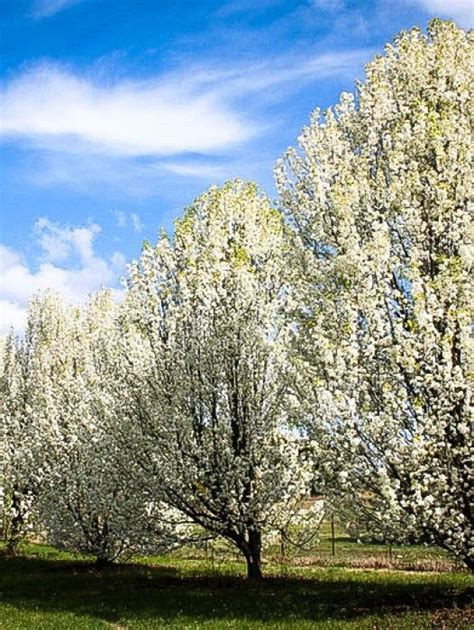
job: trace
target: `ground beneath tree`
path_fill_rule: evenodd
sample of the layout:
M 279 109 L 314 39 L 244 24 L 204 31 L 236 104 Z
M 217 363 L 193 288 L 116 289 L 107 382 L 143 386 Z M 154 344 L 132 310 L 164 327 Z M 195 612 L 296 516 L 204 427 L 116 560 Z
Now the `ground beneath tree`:
M 234 561 L 218 564 L 169 556 L 98 570 L 89 562 L 43 547 L 29 546 L 26 557 L 0 560 L 0 628 L 170 628 L 339 628 L 471 628 L 474 623 L 473 607 L 474 584 L 471 575 L 462 572 L 442 573 L 364 570 L 342 568 L 310 567 L 291 568 L 292 575 L 280 576 L 276 564 L 264 567 L 271 575 L 259 584 L 250 584 L 240 575 L 243 565 Z

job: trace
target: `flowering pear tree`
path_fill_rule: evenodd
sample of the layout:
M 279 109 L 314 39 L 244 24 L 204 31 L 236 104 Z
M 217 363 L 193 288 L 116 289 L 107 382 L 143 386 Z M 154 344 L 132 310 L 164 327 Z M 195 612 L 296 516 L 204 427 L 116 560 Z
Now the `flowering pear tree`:
M 173 524 L 161 521 L 162 506 L 148 497 L 126 472 L 130 465 L 127 452 L 119 449 L 113 435 L 120 420 L 120 400 L 115 393 L 121 382 L 121 359 L 117 352 L 120 329 L 118 322 L 118 308 L 108 292 L 100 292 L 82 309 L 65 305 L 60 299 L 49 295 L 38 298 L 30 310 L 31 327 L 35 330 L 35 357 L 41 367 L 36 386 L 41 390 L 32 409 L 40 449 L 37 464 L 43 476 L 37 501 L 41 529 L 55 546 L 92 555 L 102 564 L 139 552 L 164 550 L 177 543 Z
M 11 334 L 6 339 L 2 340 L 0 374 L 0 528 L 7 545 L 7 554 L 15 554 L 19 543 L 28 532 L 33 521 L 35 488 L 37 488 L 37 478 L 35 478 L 34 453 L 35 443 L 33 437 L 31 420 L 29 416 L 32 394 L 26 386 L 28 379 L 28 364 L 26 360 L 26 352 L 28 344 L 28 337 L 23 344 Z
M 38 422 L 45 408 L 44 378 L 50 367 L 44 363 L 40 348 L 47 343 L 47 313 L 57 310 L 58 303 L 51 298 L 44 301 L 36 299 L 30 303 L 27 325 L 23 336 L 15 337 L 13 333 L 8 336 L 3 344 L 0 383 L 1 390 L 0 409 L 0 480 L 2 499 L 2 523 L 3 536 L 7 542 L 7 550 L 11 553 L 15 553 L 19 542 L 38 525 L 38 498 L 43 479 L 42 462 L 45 458 L 38 430 Z
M 236 180 L 219 189 L 214 187 L 194 202 L 177 222 L 173 240 L 162 234 L 155 248 L 146 244 L 140 260 L 131 267 L 127 303 L 129 321 L 147 343 L 139 350 L 126 352 L 131 362 L 147 367 L 129 388 L 130 407 L 137 409 L 135 424 L 142 434 L 133 441 L 142 445 L 136 459 L 152 476 L 169 503 L 210 532 L 226 538 L 244 554 L 249 578 L 261 578 L 261 544 L 263 531 L 287 522 L 288 516 L 308 490 L 310 471 L 303 458 L 300 440 L 288 427 L 288 395 L 293 372 L 286 353 L 290 331 L 285 311 L 290 295 L 283 276 L 287 243 L 282 217 L 252 184 Z
M 339 104 L 322 115 L 316 110 L 300 138 L 300 152 L 290 149 L 276 170 L 281 201 L 296 236 L 295 258 L 301 271 L 298 285 L 302 301 L 298 361 L 306 376 L 306 416 L 310 430 L 318 432 L 326 451 L 326 464 L 321 469 L 330 485 L 372 511 L 373 522 L 397 536 L 405 535 L 437 543 L 473 567 L 473 451 L 472 432 L 473 314 L 472 287 L 473 235 L 472 210 L 472 86 L 473 34 L 448 23 L 434 20 L 424 35 L 418 28 L 403 33 L 366 67 L 366 81 L 357 86 L 356 94 L 342 94 Z

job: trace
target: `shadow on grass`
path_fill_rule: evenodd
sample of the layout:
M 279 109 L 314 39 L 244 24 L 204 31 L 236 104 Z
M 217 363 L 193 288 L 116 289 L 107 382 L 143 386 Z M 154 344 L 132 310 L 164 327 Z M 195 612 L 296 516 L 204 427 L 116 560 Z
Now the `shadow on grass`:
M 0 601 L 24 611 L 68 613 L 116 624 L 124 619 L 146 623 L 156 619 L 169 623 L 178 618 L 189 617 L 196 623 L 242 619 L 271 623 L 290 621 L 355 620 L 371 615 L 400 614 L 409 611 L 423 612 L 455 607 L 464 608 L 469 606 L 474 590 L 467 587 L 458 588 L 443 582 L 404 581 L 404 577 L 385 579 L 383 575 L 374 576 L 356 572 L 322 571 L 314 578 L 266 578 L 262 583 L 254 584 L 242 578 L 221 575 L 197 577 L 182 574 L 176 567 L 126 564 L 99 570 L 84 562 L 30 558 L 0 559 Z

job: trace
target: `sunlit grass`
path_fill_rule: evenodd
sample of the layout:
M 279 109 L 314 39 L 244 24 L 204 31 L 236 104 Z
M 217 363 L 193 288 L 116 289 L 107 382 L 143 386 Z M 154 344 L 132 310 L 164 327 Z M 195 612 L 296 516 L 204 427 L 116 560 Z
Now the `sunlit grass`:
M 90 560 L 61 552 L 44 545 L 23 545 L 20 558 L 0 560 L 0 628 L 117 628 L 282 628 L 410 628 L 414 629 L 436 627 L 468 628 L 474 621 L 470 607 L 474 584 L 469 573 L 456 571 L 440 573 L 391 570 L 366 570 L 337 567 L 301 566 L 294 560 L 284 566 L 278 559 L 268 558 L 264 567 L 267 577 L 262 584 L 251 584 L 244 577 L 244 564 L 231 553 L 216 549 L 207 558 L 189 550 L 165 556 L 147 558 L 101 570 L 96 569 Z

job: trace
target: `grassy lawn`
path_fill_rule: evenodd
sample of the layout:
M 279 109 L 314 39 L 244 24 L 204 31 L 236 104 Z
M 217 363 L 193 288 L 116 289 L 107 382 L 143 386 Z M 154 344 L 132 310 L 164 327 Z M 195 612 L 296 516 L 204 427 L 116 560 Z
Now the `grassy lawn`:
M 474 583 L 470 574 L 453 571 L 445 573 L 386 570 L 365 570 L 339 567 L 301 566 L 294 562 L 282 568 L 281 564 L 268 562 L 265 567 L 267 577 L 262 584 L 249 584 L 243 577 L 243 564 L 232 558 L 194 559 L 183 554 L 144 559 L 98 571 L 86 560 L 39 545 L 24 545 L 22 556 L 14 559 L 0 558 L 0 629 L 85 628 L 247 628 L 372 628 L 473 628 L 474 616 L 471 607 Z

